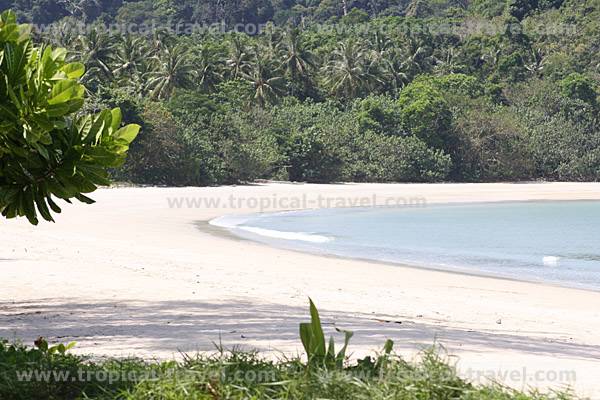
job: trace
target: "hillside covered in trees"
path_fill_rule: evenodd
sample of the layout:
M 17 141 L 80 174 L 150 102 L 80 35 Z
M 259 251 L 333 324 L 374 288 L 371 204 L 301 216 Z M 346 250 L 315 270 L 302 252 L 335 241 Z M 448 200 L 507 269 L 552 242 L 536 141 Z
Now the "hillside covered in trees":
M 597 180 L 600 176 L 600 0 L 163 0 L 123 1 L 113 0 L 0 0 L 0 10 L 12 8 L 22 22 L 31 22 L 38 42 L 67 47 L 70 56 L 86 65 L 87 112 L 121 106 L 124 122 L 141 124 L 142 130 L 123 169 L 113 171 L 117 179 L 147 184 L 196 185 L 244 182 L 262 178 L 312 182 L 355 181 L 398 182 L 528 180 Z

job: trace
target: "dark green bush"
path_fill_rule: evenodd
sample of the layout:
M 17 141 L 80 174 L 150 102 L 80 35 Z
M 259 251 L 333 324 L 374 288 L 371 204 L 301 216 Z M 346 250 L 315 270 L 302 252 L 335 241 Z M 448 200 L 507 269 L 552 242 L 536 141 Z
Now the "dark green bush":
M 161 105 L 156 103 L 148 103 L 140 116 L 143 121 L 141 133 L 131 147 L 130 155 L 122 170 L 116 172 L 116 177 L 126 179 L 138 184 L 183 185 L 187 183 L 188 178 L 184 173 L 184 163 L 185 145 L 182 133 L 182 128 L 173 117 L 170 112 Z
M 448 133 L 451 127 L 452 116 L 447 103 L 442 94 L 434 85 L 426 81 L 416 81 L 407 86 L 401 93 L 398 101 L 401 108 L 401 118 L 403 127 L 429 145 L 438 148 L 442 148 L 444 144 L 444 140 Z
M 566 97 L 571 99 L 583 101 L 593 106 L 597 106 L 597 100 L 596 83 L 588 77 L 578 73 L 572 73 L 563 79 L 560 83 L 562 94 Z
M 353 110 L 356 115 L 359 130 L 363 132 L 367 130 L 389 135 L 400 135 L 406 133 L 401 131 L 402 127 L 402 121 L 401 108 L 397 101 L 387 96 L 370 96 L 364 99 L 357 100 L 354 104 Z
M 345 163 L 344 173 L 347 180 L 358 181 L 395 182 L 434 182 L 446 179 L 451 169 L 452 162 L 449 156 L 441 150 L 428 147 L 425 142 L 414 136 L 388 136 L 366 131 L 357 137 L 354 145 L 359 151 L 352 153 Z

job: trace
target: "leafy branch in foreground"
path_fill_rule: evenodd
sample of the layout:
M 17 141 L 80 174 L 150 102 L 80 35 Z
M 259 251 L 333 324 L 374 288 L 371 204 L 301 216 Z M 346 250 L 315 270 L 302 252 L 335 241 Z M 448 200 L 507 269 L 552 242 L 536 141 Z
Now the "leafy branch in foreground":
M 94 115 L 77 115 L 83 105 L 85 89 L 78 81 L 85 72 L 82 63 L 66 63 L 66 49 L 45 46 L 35 47 L 32 42 L 28 25 L 17 25 L 14 13 L 7 11 L 0 15 L 0 212 L 5 218 L 26 217 L 33 224 L 38 224 L 38 212 L 44 220 L 53 221 L 52 214 L 62 212 L 52 197 L 71 202 L 72 198 L 89 204 L 94 201 L 83 194 L 95 191 L 98 186 L 110 184 L 107 169 L 121 166 L 126 157 L 127 150 L 139 131 L 139 125 L 121 126 L 121 113 L 119 109 L 106 110 Z

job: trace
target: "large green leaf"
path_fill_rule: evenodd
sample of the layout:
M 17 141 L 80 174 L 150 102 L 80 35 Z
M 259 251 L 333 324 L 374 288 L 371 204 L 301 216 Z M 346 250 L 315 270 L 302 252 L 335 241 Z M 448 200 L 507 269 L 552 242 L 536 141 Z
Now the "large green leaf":
M 319 314 L 317 309 L 312 299 L 309 299 L 310 307 L 311 321 L 314 343 L 313 348 L 316 354 L 323 357 L 326 353 L 326 346 L 325 337 L 322 328 Z
M 66 78 L 69 79 L 77 79 L 82 77 L 85 72 L 85 66 L 81 63 L 71 63 L 64 66 L 59 70 L 64 73 Z
M 118 108 L 114 108 L 111 112 L 111 130 L 112 132 L 116 132 L 119 128 L 121 124 L 122 118 L 122 114 L 120 109 Z
M 125 142 L 130 143 L 135 139 L 139 132 L 140 128 L 138 125 L 135 125 L 131 124 L 117 130 L 114 135 L 115 138 L 118 139 L 124 140 Z
M 313 346 L 312 348 L 312 339 L 311 341 L 312 336 L 311 323 L 300 323 L 299 330 L 301 341 L 309 359 L 311 358 Z
M 75 80 L 71 79 L 66 79 L 57 82 L 52 88 L 48 101 L 47 101 L 49 105 L 57 105 L 67 103 L 70 101 L 82 99 L 84 95 L 85 91 L 84 87 Z

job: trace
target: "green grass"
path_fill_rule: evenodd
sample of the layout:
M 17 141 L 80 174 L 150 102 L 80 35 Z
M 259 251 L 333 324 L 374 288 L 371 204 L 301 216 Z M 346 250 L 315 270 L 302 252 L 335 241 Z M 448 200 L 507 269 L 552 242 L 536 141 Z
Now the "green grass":
M 305 363 L 298 358 L 274 361 L 261 358 L 258 353 L 235 351 L 219 351 L 212 355 L 184 356 L 181 361 L 150 362 L 134 359 L 104 359 L 100 361 L 63 352 L 0 342 L 0 400 L 21 399 L 27 400 L 44 399 L 166 399 L 170 400 L 187 399 L 366 399 L 471 399 L 475 400 L 528 399 L 571 399 L 576 398 L 566 393 L 539 394 L 535 393 L 525 394 L 497 386 L 475 386 L 459 378 L 440 351 L 433 349 L 426 351 L 415 362 L 407 362 L 397 355 L 382 353 L 339 367 L 328 367 Z M 19 378 L 18 373 L 34 370 L 43 371 L 68 372 L 71 378 L 81 375 L 84 379 L 55 379 L 27 381 Z

